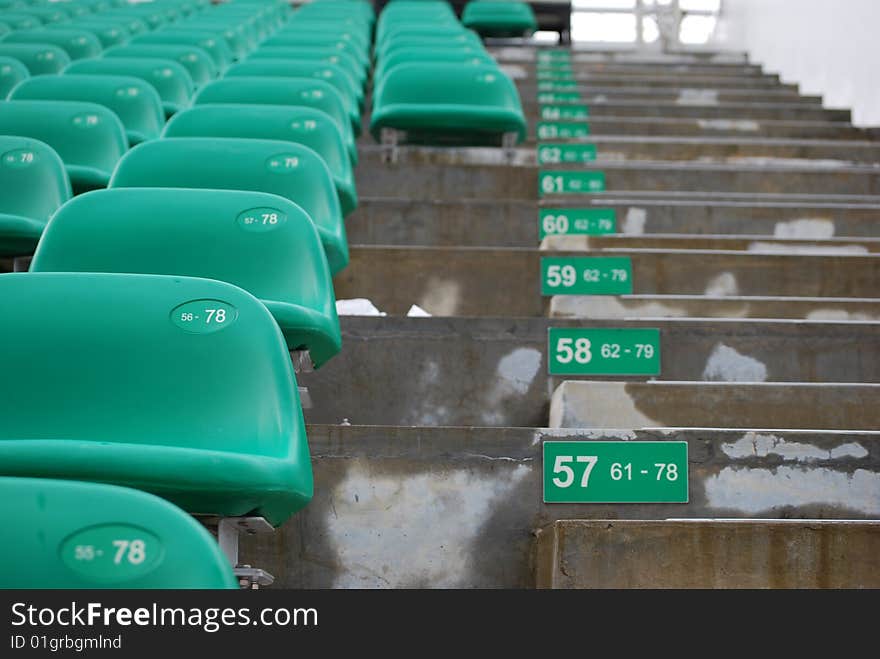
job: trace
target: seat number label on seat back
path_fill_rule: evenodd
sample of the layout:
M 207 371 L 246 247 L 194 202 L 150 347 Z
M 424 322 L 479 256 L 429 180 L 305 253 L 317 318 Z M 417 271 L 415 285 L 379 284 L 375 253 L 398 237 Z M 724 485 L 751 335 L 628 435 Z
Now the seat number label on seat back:
M 541 290 L 543 296 L 564 295 L 630 295 L 633 291 L 631 257 L 542 257 L 541 262 Z
M 91 527 L 69 536 L 63 543 L 61 549 L 61 559 L 66 566 L 80 575 L 97 583 L 108 583 L 126 581 L 142 577 L 160 564 L 163 557 L 163 549 L 159 540 L 155 535 L 140 528 L 118 524 Z
M 595 144 L 555 144 L 539 143 L 537 149 L 537 156 L 538 164 L 566 164 L 590 162 L 597 160 L 597 149 Z
M 616 211 L 612 208 L 588 208 L 584 209 L 572 208 L 544 208 L 539 210 L 539 238 L 542 239 L 549 235 L 599 235 L 616 233 Z
M 543 499 L 545 503 L 688 503 L 688 442 L 670 441 L 546 441 L 543 445 Z
M 246 210 L 240 213 L 236 219 L 237 224 L 244 230 L 252 232 L 264 232 L 271 231 L 280 227 L 286 223 L 287 217 L 285 213 L 278 209 L 269 207 L 261 207 Z
M 604 192 L 606 188 L 605 173 L 598 171 L 576 171 L 572 170 L 552 171 L 540 170 L 539 175 L 539 196 L 549 195 L 586 194 Z
M 25 168 L 34 164 L 37 159 L 37 154 L 33 151 L 29 149 L 17 149 L 4 153 L 0 158 L 0 162 L 6 166 L 16 168 Z
M 204 334 L 217 332 L 233 324 L 237 318 L 238 314 L 237 308 L 227 302 L 211 299 L 202 299 L 187 302 L 177 306 L 171 312 L 171 322 L 186 332 Z
M 548 369 L 550 375 L 586 375 L 656 376 L 661 373 L 660 330 L 651 328 L 614 329 L 565 328 L 549 328 L 548 333 Z

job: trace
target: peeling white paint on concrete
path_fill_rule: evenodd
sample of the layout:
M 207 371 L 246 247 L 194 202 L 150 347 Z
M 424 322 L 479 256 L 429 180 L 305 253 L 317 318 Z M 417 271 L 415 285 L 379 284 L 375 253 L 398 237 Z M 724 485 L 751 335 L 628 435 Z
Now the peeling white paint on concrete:
M 584 318 L 591 319 L 630 318 L 680 318 L 689 316 L 687 310 L 678 306 L 655 301 L 627 301 L 619 297 L 609 296 L 552 296 L 550 302 L 549 317 L 554 318 Z
M 731 162 L 762 167 L 781 167 L 815 169 L 833 169 L 856 166 L 859 163 L 830 159 L 785 158 L 775 157 L 745 156 L 730 158 Z
M 829 239 L 833 237 L 835 233 L 835 225 L 833 220 L 825 218 L 799 218 L 794 220 L 777 222 L 774 228 L 774 237 L 779 238 L 783 238 L 817 240 Z
M 450 420 L 450 412 L 449 408 L 436 402 L 438 395 L 442 400 L 443 396 L 438 390 L 438 383 L 440 379 L 440 367 L 437 362 L 430 360 L 420 366 L 418 379 L 413 387 L 413 395 L 411 399 L 419 403 L 413 404 L 403 419 L 403 425 L 424 426 L 436 426 L 449 425 Z
M 709 281 L 704 292 L 705 296 L 718 297 L 736 296 L 739 294 L 738 283 L 734 274 L 726 272 L 718 275 Z
M 638 207 L 629 207 L 621 227 L 621 232 L 628 235 L 644 235 L 645 225 L 648 218 L 648 213 L 647 209 Z
M 637 429 L 665 425 L 648 417 L 637 408 L 632 398 L 626 391 L 626 382 L 582 381 L 565 381 L 557 387 L 551 398 L 549 421 L 549 428 L 579 428 L 595 430 L 609 428 L 632 428 Z
M 344 299 L 336 301 L 336 307 L 337 315 L 342 316 L 386 316 L 387 314 L 379 310 L 369 299 L 363 298 L 356 298 L 354 299 Z
M 869 455 L 867 448 L 856 442 L 852 442 L 838 446 L 831 450 L 821 448 L 808 443 L 788 441 L 775 435 L 749 432 L 735 442 L 722 444 L 721 449 L 729 457 L 733 459 L 744 459 L 756 457 L 766 457 L 770 455 L 778 455 L 784 459 L 799 462 L 814 462 L 820 460 L 829 460 L 850 457 L 861 459 Z
M 880 516 L 880 474 L 860 469 L 856 470 L 851 474 L 828 468 L 816 468 L 783 466 L 773 470 L 738 467 L 725 467 L 718 474 L 705 479 L 705 494 L 708 507 L 718 509 L 732 509 L 744 514 L 759 514 L 779 507 L 817 505 L 835 506 L 855 511 L 868 516 Z
M 335 488 L 332 495 L 333 505 L 326 518 L 328 538 L 335 551 L 335 588 L 395 588 L 418 587 L 445 588 L 466 587 L 472 582 L 470 571 L 474 541 L 496 506 L 505 500 L 523 479 L 531 473 L 532 466 L 501 462 L 490 470 L 449 470 L 442 473 L 428 472 L 416 475 L 375 475 L 366 460 L 353 461 L 345 477 Z
M 711 89 L 705 89 L 683 88 L 680 92 L 675 102 L 679 105 L 700 106 L 715 106 L 719 104 L 719 91 Z
M 429 279 L 426 286 L 426 292 L 421 300 L 417 301 L 417 305 L 432 315 L 443 316 L 456 316 L 462 295 L 459 282 L 452 280 L 447 280 L 434 276 Z
M 717 119 L 698 119 L 697 122 L 699 128 L 703 130 L 731 131 L 748 132 L 756 132 L 760 130 L 760 123 L 753 120 L 739 120 Z
M 607 429 L 593 429 L 563 428 L 547 428 L 536 431 L 533 436 L 532 445 L 536 445 L 542 441 L 547 439 L 554 440 L 564 439 L 575 440 L 609 440 L 618 439 L 622 441 L 633 441 L 637 440 L 638 436 L 635 430 L 611 428 Z
M 880 320 L 880 313 L 874 314 L 859 312 L 849 312 L 843 309 L 816 309 L 809 312 L 806 316 L 806 320 L 827 321 L 875 321 Z
M 413 304 L 408 311 L 407 314 L 408 317 L 431 317 L 431 314 L 426 311 L 417 305 Z
M 495 382 L 491 390 L 487 393 L 481 417 L 484 424 L 492 426 L 503 423 L 505 417 L 498 408 L 507 400 L 519 398 L 527 393 L 539 371 L 543 360 L 541 351 L 531 348 L 519 348 L 506 355 L 500 360 L 496 369 Z
M 702 375 L 703 381 L 736 382 L 765 382 L 767 378 L 767 366 L 758 360 L 740 353 L 736 350 L 720 342 L 714 348 L 707 362 Z

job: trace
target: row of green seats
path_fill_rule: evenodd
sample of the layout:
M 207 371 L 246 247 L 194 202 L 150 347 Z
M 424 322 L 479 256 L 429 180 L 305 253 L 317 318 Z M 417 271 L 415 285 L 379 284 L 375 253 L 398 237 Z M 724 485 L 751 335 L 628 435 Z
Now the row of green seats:
M 376 61 L 370 131 L 376 141 L 396 143 L 404 138 L 407 143 L 511 146 L 525 139 L 527 126 L 518 92 L 512 80 L 499 67 L 483 45 L 480 35 L 461 24 L 447 2 L 437 0 L 398 0 L 387 5 L 378 19 L 374 52 Z
M 188 69 L 190 97 L 160 93 L 142 53 L 113 56 L 106 50 L 101 58 L 82 58 L 44 76 L 18 70 L 7 101 L 0 103 L 0 252 L 25 253 L 37 243 L 29 272 L 0 275 L 0 316 L 16 318 L 0 327 L 0 361 L 20 376 L 0 383 L 0 484 L 5 508 L 31 518 L 7 565 L 37 564 L 37 574 L 0 568 L 0 587 L 237 587 L 236 578 L 217 544 L 192 515 L 218 517 L 260 516 L 276 527 L 308 503 L 313 487 L 308 446 L 289 350 L 306 350 L 318 368 L 342 347 L 331 276 L 349 260 L 343 219 L 357 204 L 352 168 L 356 157 L 350 101 L 363 103 L 363 81 L 347 72 L 333 83 L 305 68 L 235 72 L 236 54 L 200 84 Z M 279 8 L 253 24 L 251 48 L 275 33 L 290 13 L 287 4 L 236 2 L 190 14 L 194 22 L 219 9 L 231 26 L 270 4 Z M 337 12 L 353 8 L 371 24 L 363 3 L 315 2 Z M 155 69 L 186 68 L 179 58 L 156 57 Z M 152 35 L 164 32 L 154 3 L 150 10 Z M 177 46 L 163 43 L 139 44 L 129 37 L 124 48 Z M 45 400 L 58 401 L 51 416 L 38 412 Z M 174 26 L 189 19 L 180 11 Z M 18 231 L 18 246 L 6 237 Z M 102 496 L 120 505 L 101 505 Z
M 462 15 L 462 24 L 466 27 L 475 31 L 483 37 L 496 38 L 529 37 L 538 29 L 537 20 L 529 3 L 503 0 L 472 0 L 465 5 Z

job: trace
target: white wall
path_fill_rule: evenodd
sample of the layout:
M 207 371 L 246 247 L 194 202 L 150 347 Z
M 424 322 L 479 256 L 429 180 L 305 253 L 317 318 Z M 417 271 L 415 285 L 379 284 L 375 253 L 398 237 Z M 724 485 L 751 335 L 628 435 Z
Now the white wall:
M 715 39 L 720 46 L 747 51 L 752 61 L 764 65 L 766 71 L 780 74 L 784 81 L 800 84 L 802 93 L 823 95 L 827 107 L 853 109 L 853 123 L 862 126 L 880 126 L 880 0 L 724 0 Z

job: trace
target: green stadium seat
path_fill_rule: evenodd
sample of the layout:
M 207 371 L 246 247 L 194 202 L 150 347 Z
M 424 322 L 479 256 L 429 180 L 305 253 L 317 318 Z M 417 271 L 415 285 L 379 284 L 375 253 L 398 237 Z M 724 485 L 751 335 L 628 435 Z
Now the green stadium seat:
M 443 47 L 462 46 L 482 47 L 480 37 L 472 32 L 463 30 L 456 36 L 452 35 L 446 36 L 432 36 L 428 34 L 411 33 L 403 34 L 385 42 L 381 45 L 377 44 L 375 55 L 376 60 L 380 62 L 391 53 L 399 49 L 423 46 Z
M 182 30 L 171 32 L 163 30 L 131 38 L 131 45 L 154 44 L 189 45 L 201 48 L 210 55 L 218 72 L 222 73 L 228 68 L 234 59 L 234 55 L 226 40 L 222 35 L 216 36 L 196 32 L 188 33 Z
M 194 92 L 193 81 L 188 71 L 177 61 L 146 58 L 123 58 L 96 58 L 74 62 L 64 69 L 63 75 L 124 75 L 142 79 L 152 85 L 160 96 L 165 116 L 170 116 L 182 109 L 189 106 Z
M 0 56 L 15 58 L 25 65 L 32 76 L 60 73 L 70 62 L 70 58 L 62 48 L 48 44 L 36 44 L 10 43 L 0 40 Z
M 358 53 L 368 53 L 372 42 L 370 32 L 366 29 L 356 29 L 331 22 L 299 21 L 291 20 L 282 28 L 271 35 L 286 38 L 290 37 L 295 38 L 306 35 L 322 36 L 327 42 L 345 41 L 350 42 Z
M 0 40 L 2 40 L 2 37 L 12 31 L 12 28 L 6 24 L 2 22 L 0 22 Z
M 210 30 L 216 33 L 220 32 L 228 39 L 235 39 L 240 40 L 245 52 L 253 50 L 260 41 L 259 31 L 254 23 L 246 18 L 231 17 L 227 19 L 216 18 L 212 19 L 208 16 L 197 16 L 177 23 L 172 27 L 182 29 L 199 29 Z
M 277 59 L 267 58 L 263 59 L 252 59 L 232 65 L 226 73 L 226 77 L 273 77 L 314 78 L 330 83 L 349 101 L 349 112 L 354 114 L 354 122 L 359 120 L 364 101 L 363 90 L 349 73 L 338 65 L 312 60 L 305 60 L 293 61 L 281 58 Z
M 129 4 L 123 8 L 111 9 L 112 10 L 101 12 L 103 16 L 111 17 L 115 19 L 122 17 L 126 18 L 135 17 L 143 21 L 147 25 L 149 30 L 154 30 L 168 23 L 169 21 L 167 13 L 159 9 L 154 8 L 152 2 L 148 2 L 137 5 Z
M 40 141 L 25 137 L 0 135 L 0 256 L 19 256 L 32 254 L 47 222 L 53 213 L 71 197 L 71 186 L 61 158 L 51 147 Z
M 129 31 L 122 22 L 112 23 L 105 23 L 97 21 L 77 20 L 77 22 L 56 24 L 45 26 L 45 29 L 55 29 L 60 30 L 72 27 L 84 29 L 92 33 L 97 37 L 101 44 L 102 48 L 107 48 L 122 44 L 128 41 L 131 35 Z
M 42 23 L 38 18 L 30 14 L 24 13 L 17 11 L 0 11 L 0 21 L 7 25 L 14 30 L 26 30 L 37 29 L 41 27 Z
M 399 64 L 414 62 L 444 62 L 465 65 L 484 64 L 495 65 L 496 63 L 493 57 L 482 47 L 466 46 L 445 48 L 427 47 L 413 47 L 397 49 L 385 56 L 375 69 L 374 74 L 374 80 L 381 80 L 387 71 Z
M 260 43 L 260 48 L 273 47 L 314 47 L 335 49 L 336 51 L 346 53 L 365 68 L 369 65 L 369 52 L 362 49 L 352 42 L 341 39 L 332 40 L 321 34 L 305 34 L 301 33 L 291 34 L 276 33 Z
M 0 56 L 0 100 L 5 99 L 13 87 L 30 76 L 27 68 L 20 60 L 10 57 Z
M 44 142 L 57 152 L 64 164 L 75 194 L 106 186 L 117 163 L 128 148 L 128 144 L 124 127 L 115 113 L 103 106 L 93 103 L 69 101 L 15 100 L 0 103 L 0 134 L 29 137 Z
M 228 516 L 260 515 L 275 527 L 308 503 L 314 493 L 309 451 L 292 363 L 280 329 L 264 305 L 246 291 L 222 281 L 175 276 L 87 273 L 27 273 L 0 275 L 0 362 L 13 377 L 0 380 L 0 476 L 78 480 L 132 487 L 160 496 L 191 514 Z
M 41 24 L 44 25 L 67 21 L 71 18 L 71 14 L 63 8 L 59 2 L 56 2 L 51 5 L 47 4 L 43 5 L 33 4 L 18 10 L 20 13 L 24 13 L 33 16 L 38 19 Z
M 134 58 L 172 59 L 185 67 L 189 73 L 196 88 L 206 84 L 217 76 L 217 70 L 211 57 L 204 49 L 194 46 L 167 44 L 149 44 L 125 45 L 107 49 L 102 56 L 109 58 L 119 57 Z
M 370 130 L 378 141 L 383 127 L 406 132 L 410 142 L 446 143 L 449 139 L 457 143 L 474 145 L 494 143 L 494 139 L 503 134 L 516 134 L 516 141 L 523 141 L 526 136 L 526 124 L 517 90 L 513 82 L 494 65 L 471 66 L 466 67 L 445 63 L 403 63 L 388 71 L 374 91 L 374 102 Z
M 37 76 L 27 79 L 14 88 L 9 95 L 9 100 L 60 100 L 96 103 L 114 111 L 125 127 L 129 143 L 133 145 L 159 136 L 164 124 L 164 114 L 160 97 L 153 86 L 140 78 L 130 76 L 88 75 L 72 75 Z
M 394 23 L 386 24 L 376 39 L 376 50 L 381 51 L 384 47 L 397 40 L 406 37 L 453 38 L 465 36 L 473 42 L 472 33 L 468 32 L 456 19 L 446 23 L 408 23 Z
M 299 106 L 208 104 L 197 106 L 181 112 L 168 122 L 163 133 L 163 137 L 231 137 L 282 140 L 303 144 L 318 153 L 324 160 L 333 176 L 343 215 L 348 216 L 357 207 L 357 196 L 351 164 L 339 129 L 332 117 L 317 109 Z
M 30 267 L 30 272 L 94 272 L 179 275 L 215 279 L 236 285 L 260 299 L 274 316 L 291 350 L 307 350 L 318 368 L 341 349 L 341 337 L 331 276 L 320 238 L 311 217 L 299 206 L 274 194 L 234 190 L 118 188 L 95 191 L 75 198 L 54 215 L 50 229 L 45 232 Z
M 314 221 L 320 235 L 331 271 L 334 275 L 346 266 L 349 258 L 345 227 L 333 179 L 326 164 L 317 153 L 305 146 L 285 141 L 229 138 L 181 138 L 153 140 L 135 147 L 120 160 L 109 187 L 159 187 L 242 190 L 272 193 L 286 198 L 302 207 Z
M 342 133 L 352 164 L 357 164 L 357 151 L 351 117 L 341 94 L 330 84 L 320 80 L 301 78 L 248 77 L 242 76 L 226 78 L 212 82 L 199 91 L 193 101 L 193 105 L 210 104 L 249 104 L 292 105 L 314 107 L 327 113 L 336 121 Z
M 131 36 L 146 33 L 151 29 L 144 19 L 131 15 L 107 15 L 103 14 L 94 14 L 89 16 L 89 22 L 95 25 L 107 24 L 116 25 L 123 25 Z
M 538 28 L 536 19 L 531 7 L 527 2 L 511 2 L 500 0 L 472 0 L 466 5 L 462 14 L 462 24 L 466 27 L 471 28 L 484 37 L 503 38 L 529 36 Z
M 238 583 L 231 566 L 212 535 L 190 515 L 163 499 L 135 489 L 82 481 L 27 478 L 0 478 L 0 515 L 16 521 L 4 541 L 3 562 L 0 566 L 0 588 L 37 589 L 238 589 Z
M 204 27 L 196 23 L 189 23 L 183 27 L 177 24 L 163 28 L 158 34 L 172 35 L 183 34 L 191 36 L 196 35 L 209 39 L 223 40 L 231 53 L 234 61 L 243 58 L 251 48 L 245 35 L 232 27 Z
M 350 33 L 361 40 L 363 46 L 368 48 L 372 41 L 372 32 L 369 23 L 354 17 L 332 17 L 328 15 L 321 17 L 317 15 L 303 16 L 297 11 L 284 28 L 290 30 L 295 26 L 300 29 L 304 28 L 322 34 L 339 34 L 344 35 Z
M 348 54 L 329 47 L 285 47 L 281 46 L 267 47 L 261 47 L 249 54 L 246 61 L 261 59 L 287 59 L 291 61 L 317 61 L 337 65 L 350 74 L 355 81 L 358 88 L 363 89 L 367 81 L 368 69 Z
M 54 45 L 65 51 L 72 60 L 94 57 L 100 54 L 103 49 L 100 41 L 96 35 L 88 30 L 71 28 L 63 29 L 46 29 L 19 31 L 6 35 L 3 39 L 3 43 L 44 44 Z

